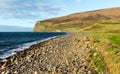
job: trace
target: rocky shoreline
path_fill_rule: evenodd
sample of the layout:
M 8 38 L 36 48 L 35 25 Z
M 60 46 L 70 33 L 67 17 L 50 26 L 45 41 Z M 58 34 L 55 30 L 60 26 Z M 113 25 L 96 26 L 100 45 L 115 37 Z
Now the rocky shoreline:
M 17 52 L 15 55 L 3 60 L 0 64 L 0 73 L 3 74 L 93 74 L 94 70 L 89 69 L 88 65 L 89 63 L 89 62 L 86 58 L 86 50 L 88 50 L 90 49 L 89 40 L 86 35 L 82 34 L 76 35 L 78 34 L 72 33 L 71 33 L 64 36 L 54 38 L 47 41 L 42 42 L 38 44 L 32 46 L 28 49 L 24 51 Z

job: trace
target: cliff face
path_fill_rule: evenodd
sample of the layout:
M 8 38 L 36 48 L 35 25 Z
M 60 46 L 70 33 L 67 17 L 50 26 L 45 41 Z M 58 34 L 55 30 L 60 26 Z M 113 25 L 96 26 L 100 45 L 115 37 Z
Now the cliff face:
M 92 26 L 97 23 L 102 21 L 111 20 L 118 20 L 116 21 L 120 20 L 120 7 L 116 8 L 113 8 L 98 10 L 85 12 L 77 13 L 66 16 L 55 18 L 50 19 L 42 21 L 38 21 L 35 26 L 34 28 L 34 32 L 42 32 L 53 31 L 57 32 L 55 31 L 77 31 L 84 28 Z

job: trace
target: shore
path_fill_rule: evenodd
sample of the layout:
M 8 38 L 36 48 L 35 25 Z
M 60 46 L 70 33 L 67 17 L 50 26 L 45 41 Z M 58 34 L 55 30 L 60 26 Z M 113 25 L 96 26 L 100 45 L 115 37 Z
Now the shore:
M 91 48 L 89 44 L 89 38 L 88 40 L 87 35 L 83 34 L 82 33 L 78 35 L 74 33 L 69 33 L 71 34 L 67 34 L 67 35 L 54 38 L 40 43 L 32 46 L 28 49 L 23 51 L 17 52 L 18 53 L 8 58 L 3 60 L 0 64 L 0 73 L 3 74 L 37 74 L 92 74 L 94 71 L 94 69 L 90 69 L 88 66 L 89 64 L 89 60 L 86 59 L 86 50 L 90 50 Z

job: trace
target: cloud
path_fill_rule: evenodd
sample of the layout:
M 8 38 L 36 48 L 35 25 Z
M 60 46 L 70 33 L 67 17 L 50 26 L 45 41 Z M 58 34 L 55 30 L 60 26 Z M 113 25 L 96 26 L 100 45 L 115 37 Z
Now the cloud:
M 42 0 L 0 0 L 0 14 L 2 18 L 15 18 L 24 19 L 28 19 L 41 18 L 39 17 L 43 15 L 40 15 L 43 13 L 49 15 L 53 15 L 58 14 L 58 11 L 61 11 L 61 6 L 50 5 L 50 4 L 42 2 Z

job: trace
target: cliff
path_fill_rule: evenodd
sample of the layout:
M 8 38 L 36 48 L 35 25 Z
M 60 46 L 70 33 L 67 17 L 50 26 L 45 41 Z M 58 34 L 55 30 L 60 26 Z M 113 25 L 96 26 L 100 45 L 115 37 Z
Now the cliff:
M 34 32 L 40 32 L 55 31 L 68 31 L 66 32 L 71 31 L 79 31 L 81 29 L 92 26 L 97 23 L 102 21 L 111 20 L 115 20 L 119 21 L 120 19 L 120 7 L 116 7 L 118 8 L 114 8 L 104 9 L 91 11 L 78 13 L 72 14 L 66 16 L 55 18 L 50 19 L 42 21 L 38 21 L 35 26 L 34 28 Z

